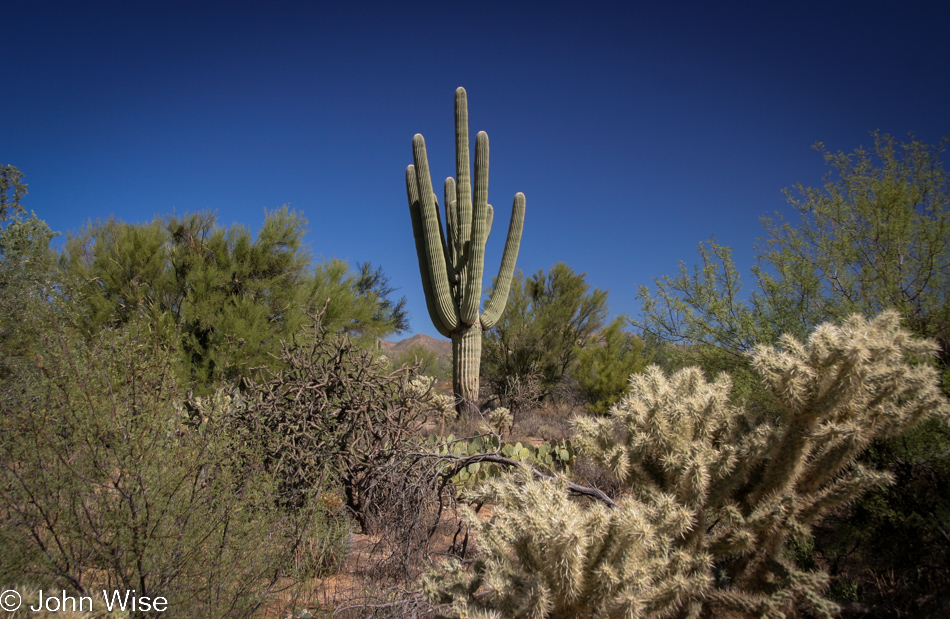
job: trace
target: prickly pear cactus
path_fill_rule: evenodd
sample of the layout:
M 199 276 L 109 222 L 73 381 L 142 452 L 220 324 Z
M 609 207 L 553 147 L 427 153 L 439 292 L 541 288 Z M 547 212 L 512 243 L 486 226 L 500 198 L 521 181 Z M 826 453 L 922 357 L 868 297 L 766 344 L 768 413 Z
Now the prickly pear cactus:
M 574 463 L 577 453 L 576 448 L 570 440 L 550 441 L 537 447 L 519 442 L 513 443 L 502 443 L 496 435 L 485 435 L 467 439 L 456 440 L 452 434 L 445 438 L 432 435 L 427 438 L 423 445 L 426 450 L 439 455 L 448 455 L 463 457 L 485 454 L 496 454 L 508 459 L 524 463 L 532 467 L 552 472 L 568 473 Z M 488 479 L 500 476 L 506 468 L 494 462 L 477 462 L 468 465 L 451 478 L 451 482 L 460 488 L 470 488 Z

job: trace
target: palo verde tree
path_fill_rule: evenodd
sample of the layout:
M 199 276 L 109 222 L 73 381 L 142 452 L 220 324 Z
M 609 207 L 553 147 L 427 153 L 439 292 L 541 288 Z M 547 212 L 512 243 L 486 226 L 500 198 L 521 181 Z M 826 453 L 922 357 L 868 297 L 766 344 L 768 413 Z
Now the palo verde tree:
M 22 172 L 14 166 L 10 165 L 0 166 L 0 222 L 5 221 L 9 216 L 11 212 L 15 213 L 26 214 L 20 203 L 22 198 L 27 192 L 27 185 L 22 182 Z
M 459 87 L 455 92 L 456 178 L 448 177 L 444 186 L 446 225 L 444 230 L 431 180 L 423 135 L 417 133 L 413 139 L 414 164 L 406 168 L 406 184 L 416 248 L 428 312 L 437 330 L 453 342 L 453 388 L 459 412 L 476 410 L 478 397 L 482 334 L 496 323 L 504 310 L 520 244 L 525 212 L 525 196 L 520 192 L 515 195 L 509 228 L 501 264 L 492 294 L 480 313 L 485 246 L 493 220 L 493 209 L 488 201 L 489 141 L 485 131 L 477 133 L 475 151 L 474 196 L 470 168 L 467 98 L 464 88 Z
M 784 332 L 803 337 L 820 323 L 830 319 L 840 320 L 854 313 L 873 314 L 888 308 L 897 310 L 914 333 L 937 340 L 940 347 L 938 359 L 942 367 L 950 369 L 950 193 L 940 156 L 946 143 L 933 146 L 914 141 L 899 145 L 891 136 L 874 133 L 874 149 L 858 148 L 854 153 L 828 152 L 820 142 L 815 146 L 831 169 L 822 187 L 807 187 L 801 184 L 785 192 L 788 202 L 801 216 L 797 226 L 779 218 L 762 218 L 768 237 L 756 246 L 757 264 L 753 271 L 756 286 L 746 303 L 743 299 L 741 277 L 731 258 L 731 249 L 711 241 L 700 246 L 701 262 L 691 271 L 683 265 L 678 276 L 655 279 L 655 292 L 640 288 L 644 316 L 639 326 L 664 340 L 694 344 L 712 344 L 737 360 L 757 342 L 775 342 Z
M 12 368 L 30 351 L 38 349 L 36 329 L 23 324 L 22 318 L 33 311 L 31 304 L 34 298 L 47 294 L 54 284 L 55 257 L 49 242 L 58 234 L 51 230 L 47 224 L 33 213 L 27 218 L 21 200 L 27 192 L 27 186 L 22 181 L 22 173 L 13 166 L 1 166 L 0 171 L 0 379 L 18 371 Z
M 289 340 L 307 324 L 307 314 L 324 311 L 326 327 L 358 336 L 383 337 L 406 327 L 404 301 L 393 302 L 387 297 L 392 291 L 382 270 L 363 263 L 355 274 L 343 261 L 333 260 L 314 266 L 303 242 L 307 221 L 297 212 L 284 208 L 268 213 L 255 239 L 243 225 L 219 226 L 213 213 L 198 213 L 177 217 L 158 218 L 148 224 L 129 224 L 112 219 L 88 225 L 80 234 L 69 237 L 61 261 L 71 296 L 83 304 L 85 328 L 91 334 L 105 327 L 117 327 L 144 313 L 158 329 L 178 335 L 187 378 L 200 392 L 211 388 L 217 380 L 244 378 L 250 368 L 273 365 L 282 340 Z
M 608 291 L 592 288 L 585 280 L 586 273 L 577 273 L 562 262 L 553 265 L 546 274 L 542 271 L 526 278 L 519 270 L 510 286 L 508 311 L 490 332 L 486 333 L 484 372 L 495 393 L 504 397 L 511 376 L 536 382 L 539 386 L 538 395 L 544 397 L 556 388 L 575 363 L 581 350 L 593 342 L 598 331 L 603 327 L 608 311 Z
M 631 334 L 625 333 L 621 330 L 629 319 L 625 316 L 618 316 L 607 325 L 598 335 L 596 342 L 580 350 L 572 375 L 586 404 L 587 411 L 598 414 L 605 414 L 622 396 L 627 390 L 630 376 L 643 371 L 651 362 L 652 354 L 643 340 Z

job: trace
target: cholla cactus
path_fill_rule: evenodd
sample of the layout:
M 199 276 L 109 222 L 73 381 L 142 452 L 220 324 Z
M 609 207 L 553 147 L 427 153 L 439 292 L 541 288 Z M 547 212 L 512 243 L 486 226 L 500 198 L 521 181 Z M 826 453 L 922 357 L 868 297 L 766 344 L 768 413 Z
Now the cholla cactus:
M 511 432 L 514 423 L 514 419 L 509 409 L 502 407 L 498 407 L 489 412 L 488 419 L 488 424 L 491 430 L 500 436 L 506 435 Z
M 657 367 L 630 378 L 631 391 L 612 409 L 610 418 L 578 420 L 577 440 L 584 452 L 629 486 L 630 496 L 619 502 L 619 509 L 583 508 L 569 499 L 563 487 L 547 482 L 507 479 L 488 487 L 480 497 L 499 501 L 495 518 L 488 524 L 471 523 L 479 530 L 482 555 L 473 573 L 463 572 L 456 563 L 426 581 L 432 598 L 451 603 L 457 616 L 512 617 L 783 617 L 800 610 L 817 617 L 833 617 L 839 609 L 822 596 L 826 574 L 801 570 L 783 552 L 786 539 L 810 536 L 810 528 L 829 510 L 844 505 L 872 487 L 890 482 L 890 475 L 861 466 L 855 459 L 872 439 L 899 432 L 928 415 L 950 416 L 934 367 L 922 362 L 936 350 L 932 342 L 916 340 L 900 328 L 898 315 L 888 312 L 870 321 L 854 316 L 841 326 L 821 325 L 805 344 L 786 336 L 779 349 L 757 347 L 751 361 L 786 414 L 781 428 L 756 420 L 754 414 L 729 404 L 730 380 L 725 374 L 708 383 L 699 370 L 690 367 L 667 378 Z
M 409 382 L 405 393 L 409 399 L 408 406 L 420 413 L 433 416 L 440 423 L 440 432 L 444 431 L 445 422 L 456 418 L 455 401 L 453 397 L 435 392 L 433 388 L 437 378 L 420 375 L 412 378 Z
M 432 389 L 436 381 L 436 378 L 423 375 L 412 376 L 408 381 L 405 395 L 413 401 L 419 403 L 428 401 L 431 397 L 432 393 Z
M 425 412 L 433 412 L 437 418 L 454 418 L 454 399 L 450 396 L 438 393 L 434 389 L 437 378 L 423 375 L 419 375 L 410 379 L 406 392 L 411 401 L 412 405 Z
M 217 388 L 212 394 L 205 396 L 191 395 L 183 401 L 176 402 L 175 406 L 179 413 L 180 423 L 176 423 L 174 428 L 170 428 L 170 432 L 186 432 L 192 429 L 200 428 L 213 418 L 229 423 L 235 418 L 244 414 L 249 407 L 259 402 L 260 398 L 253 402 L 248 400 L 248 396 L 243 394 L 236 388 L 227 386 Z
M 630 500 L 613 511 L 600 503 L 587 508 L 569 498 L 563 476 L 554 482 L 534 482 L 527 467 L 513 477 L 490 479 L 478 489 L 478 499 L 496 502 L 496 515 L 490 523 L 482 523 L 470 511 L 466 517 L 479 539 L 480 554 L 471 573 L 465 571 L 458 561 L 451 561 L 440 570 L 431 570 L 424 581 L 428 595 L 437 602 L 451 604 L 455 616 L 475 618 L 614 617 L 669 616 L 693 594 L 710 589 L 711 557 L 703 554 L 688 554 L 676 548 L 689 520 L 687 510 L 671 500 L 652 505 Z

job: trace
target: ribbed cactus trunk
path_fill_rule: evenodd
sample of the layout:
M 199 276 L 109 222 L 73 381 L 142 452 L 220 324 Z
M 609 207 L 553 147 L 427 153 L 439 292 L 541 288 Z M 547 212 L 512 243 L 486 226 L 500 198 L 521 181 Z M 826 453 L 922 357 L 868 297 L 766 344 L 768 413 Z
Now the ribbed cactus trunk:
M 414 165 L 408 166 L 406 172 L 407 193 L 424 293 L 429 314 L 438 332 L 453 341 L 453 387 L 459 414 L 477 412 L 482 331 L 492 328 L 500 317 L 507 300 L 522 233 L 526 201 L 522 193 L 516 194 L 501 265 L 494 283 L 492 295 L 480 313 L 485 246 L 493 221 L 493 208 L 487 201 L 488 191 L 489 147 L 487 133 L 479 132 L 475 140 L 474 196 L 471 178 L 466 91 L 459 87 L 455 94 L 456 164 L 457 180 L 450 177 L 445 180 L 445 224 L 444 228 L 430 177 L 424 138 L 418 133 L 413 138 Z
M 480 364 L 482 341 L 482 328 L 477 324 L 460 333 L 452 333 L 453 365 L 453 391 L 456 397 L 457 409 L 459 413 L 469 415 L 477 412 L 476 404 L 478 400 L 480 377 Z

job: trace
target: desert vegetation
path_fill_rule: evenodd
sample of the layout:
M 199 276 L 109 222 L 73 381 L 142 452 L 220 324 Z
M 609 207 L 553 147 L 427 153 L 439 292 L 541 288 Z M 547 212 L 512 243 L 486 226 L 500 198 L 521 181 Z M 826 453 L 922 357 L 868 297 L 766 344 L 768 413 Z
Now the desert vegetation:
M 525 201 L 517 196 L 502 267 L 481 308 L 483 254 L 468 253 L 487 236 L 493 215 L 487 200 L 487 137 L 477 140 L 474 198 L 467 159 L 446 189 L 444 230 L 436 205 L 420 136 L 406 182 L 430 317 L 453 344 L 443 351 L 421 339 L 400 347 L 384 342 L 407 327 L 408 319 L 381 266 L 313 261 L 301 243 L 307 221 L 286 207 L 269 213 L 256 239 L 242 226 L 221 227 L 208 212 L 158 218 L 149 223 L 93 222 L 55 251 L 47 223 L 24 208 L 27 188 L 18 169 L 3 167 L 0 190 L 0 584 L 33 601 L 40 591 L 77 597 L 117 589 L 167 601 L 167 608 L 78 611 L 73 616 L 269 617 L 938 617 L 950 612 L 950 424 L 950 214 L 940 148 L 875 134 L 875 148 L 849 154 L 823 152 L 832 172 L 823 188 L 798 187 L 788 195 L 802 221 L 766 220 L 752 292 L 745 296 L 728 248 L 711 241 L 700 246 L 700 264 L 641 290 L 642 313 L 609 320 L 608 294 L 562 262 L 528 276 L 515 268 Z M 468 141 L 465 91 L 457 95 L 457 132 Z

